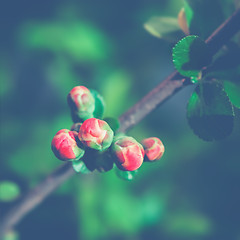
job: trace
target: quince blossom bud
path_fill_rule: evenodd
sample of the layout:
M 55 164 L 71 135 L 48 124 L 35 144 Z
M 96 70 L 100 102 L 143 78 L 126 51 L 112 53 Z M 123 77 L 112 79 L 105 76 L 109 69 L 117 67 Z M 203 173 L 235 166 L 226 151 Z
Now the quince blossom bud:
M 74 131 L 70 131 L 67 129 L 63 129 L 59 131 L 58 131 L 54 137 L 52 141 L 51 146 L 53 152 L 58 159 L 65 161 L 71 161 L 78 160 L 83 156 L 85 151 L 79 146 L 78 141 L 78 133 Z
M 70 92 L 67 97 L 69 106 L 71 108 L 72 114 L 73 119 L 75 122 L 81 120 L 85 120 L 92 117 L 95 110 L 95 99 L 91 93 L 89 89 L 83 86 L 75 86 Z
M 163 155 L 165 150 L 164 146 L 162 142 L 159 138 L 154 137 L 150 137 L 150 138 L 145 139 L 141 142 L 144 148 L 146 156 L 148 161 L 152 161 L 159 160 L 162 156 Z
M 96 150 L 103 151 L 110 147 L 110 146 L 112 142 L 114 133 L 110 127 L 105 121 L 94 118 L 91 118 L 84 121 L 79 130 L 79 134 L 78 136 L 81 142 L 86 146 L 90 148 L 92 148 Z
M 142 165 L 144 157 L 144 150 L 141 144 L 137 142 L 134 138 L 126 136 L 121 136 L 116 139 L 116 140 L 113 145 L 112 149 L 115 156 L 115 161 L 118 168 L 124 171 L 133 171 L 137 169 Z

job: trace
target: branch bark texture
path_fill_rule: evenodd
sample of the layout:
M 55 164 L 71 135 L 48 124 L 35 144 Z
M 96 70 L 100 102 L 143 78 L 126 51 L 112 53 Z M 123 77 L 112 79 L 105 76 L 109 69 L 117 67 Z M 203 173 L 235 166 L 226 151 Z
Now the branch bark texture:
M 1 240 L 5 233 L 15 227 L 16 224 L 27 214 L 37 206 L 53 191 L 61 184 L 75 174 L 70 163 L 66 163 L 61 166 L 52 173 L 42 182 L 33 189 L 28 192 L 9 212 L 0 222 L 0 238 Z M 185 86 L 190 84 L 190 81 L 182 76 L 176 71 L 175 71 L 170 75 L 136 104 L 119 118 L 121 126 L 119 132 L 125 132 L 134 126 L 155 109 Z M 237 9 L 234 13 L 207 38 L 206 42 L 210 49 L 212 56 L 236 33 L 240 30 L 240 9 Z

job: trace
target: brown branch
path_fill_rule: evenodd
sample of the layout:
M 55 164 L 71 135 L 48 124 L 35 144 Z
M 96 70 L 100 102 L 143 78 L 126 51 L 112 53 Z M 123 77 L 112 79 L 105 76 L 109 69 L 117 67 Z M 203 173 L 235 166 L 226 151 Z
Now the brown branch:
M 70 177 L 74 175 L 74 171 L 72 168 L 71 164 L 68 163 L 61 166 L 51 174 L 42 182 L 26 194 L 16 206 L 14 206 L 0 223 L 0 239 L 6 232 L 10 230 L 27 214 L 38 205 L 53 191 L 62 183 Z M 121 126 L 120 131 L 125 132 L 131 128 L 139 122 L 151 112 L 185 86 L 189 84 L 189 80 L 185 79 L 175 71 L 129 110 L 120 117 Z M 240 29 L 240 8 L 218 28 L 213 32 L 206 41 L 210 48 L 211 54 L 214 55 L 221 47 L 224 44 Z
M 180 79 L 184 78 L 176 71 L 175 71 L 155 88 L 150 92 L 146 96 L 120 117 L 121 127 L 120 131 L 124 132 L 128 130 L 139 122 L 147 115 L 157 107 L 164 102 L 178 91 L 184 86 L 189 84 L 189 81 L 186 81 L 186 79 Z M 205 42 L 209 47 L 212 56 L 235 34 L 240 30 L 240 8 L 239 8 L 222 24 L 207 38 Z
M 53 191 L 61 184 L 69 178 L 74 175 L 75 171 L 73 169 L 71 164 L 69 163 L 65 163 L 67 164 L 64 164 L 59 167 L 53 172 L 43 181 L 33 189 L 28 192 L 20 201 L 17 205 L 13 207 L 10 211 L 0 223 L 0 239 L 3 239 L 2 238 L 7 231 L 13 228 L 23 217 L 37 206 Z

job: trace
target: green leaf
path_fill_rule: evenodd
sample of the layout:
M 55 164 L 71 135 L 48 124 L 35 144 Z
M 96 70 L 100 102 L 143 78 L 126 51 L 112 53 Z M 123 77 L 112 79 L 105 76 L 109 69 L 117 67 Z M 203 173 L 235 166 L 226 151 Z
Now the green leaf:
M 173 58 L 173 61 L 174 65 L 179 72 L 184 76 L 189 77 L 194 77 L 198 76 L 200 72 L 203 67 L 208 65 L 211 61 L 211 57 L 209 53 L 208 47 L 203 40 L 201 40 L 198 36 L 192 35 L 191 35 L 182 39 L 174 46 L 172 54 Z
M 104 74 L 102 77 L 102 81 L 103 81 L 101 86 L 99 86 L 102 94 L 107 105 L 107 107 L 105 113 L 108 116 L 119 116 L 127 107 L 128 106 L 134 103 L 133 98 L 133 97 L 130 93 L 133 88 L 132 83 L 133 85 L 133 80 L 131 75 L 127 72 L 123 70 L 119 69 L 116 70 L 112 71 L 111 70 L 108 74 Z M 128 101 L 125 100 L 128 99 Z
M 80 160 L 78 161 L 73 161 L 72 164 L 73 168 L 77 173 L 81 173 L 86 174 L 91 173 L 91 172 L 86 166 L 84 162 L 85 161 Z
M 92 95 L 94 96 L 95 100 L 95 110 L 93 114 L 95 118 L 100 118 L 100 120 L 103 116 L 105 108 L 105 103 L 103 98 L 96 90 L 90 89 L 89 89 Z
M 11 201 L 15 199 L 19 196 L 20 192 L 19 187 L 13 182 L 7 181 L 4 181 L 0 182 L 0 201 Z
M 189 124 L 193 131 L 198 136 L 202 139 L 207 141 L 218 140 L 222 139 L 231 134 L 233 127 L 233 119 L 234 115 L 232 106 L 227 95 L 223 89 L 221 85 L 215 82 L 202 82 L 195 90 L 192 95 L 188 103 L 187 110 L 187 116 Z
M 177 18 L 167 17 L 151 17 L 144 25 L 144 29 L 150 33 L 152 35 L 159 38 L 172 39 L 172 34 L 173 36 L 175 32 L 176 33 L 181 30 L 179 25 L 178 22 Z
M 84 23 L 83 21 L 75 20 L 71 21 L 61 21 L 41 23 L 33 22 L 29 24 L 25 24 L 20 30 L 20 40 L 25 47 L 31 49 L 48 50 L 54 53 L 58 54 L 58 53 L 69 56 L 74 60 L 80 62 L 97 62 L 107 58 L 111 51 L 111 44 L 102 32 L 96 27 L 88 23 Z
M 3 240 L 18 240 L 19 238 L 18 233 L 14 231 L 10 230 L 12 231 L 10 231 L 6 234 L 5 235 L 3 238 Z
M 138 172 L 138 170 L 132 171 L 123 171 L 119 169 L 116 167 L 115 172 L 116 170 L 116 174 L 119 178 L 130 181 L 134 179 L 135 176 Z
M 104 118 L 104 121 L 106 121 L 114 132 L 116 132 L 119 128 L 120 127 L 120 123 L 118 119 L 110 117 L 106 117 L 108 118 Z
M 170 214 L 166 221 L 164 230 L 168 232 L 167 233 L 177 237 L 177 239 L 195 239 L 195 235 L 197 237 L 206 235 L 210 233 L 212 229 L 212 225 L 210 220 L 204 216 L 201 215 L 197 213 L 185 212 L 177 212 L 179 213 Z
M 231 102 L 235 107 L 240 108 L 240 81 L 236 82 L 228 81 L 224 81 L 224 88 Z

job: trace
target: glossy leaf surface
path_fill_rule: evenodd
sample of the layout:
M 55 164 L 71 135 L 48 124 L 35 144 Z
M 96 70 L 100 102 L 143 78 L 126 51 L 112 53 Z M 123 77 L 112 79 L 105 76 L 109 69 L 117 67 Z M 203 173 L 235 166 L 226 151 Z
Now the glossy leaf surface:
M 209 54 L 208 48 L 204 41 L 199 38 L 199 37 L 194 35 L 190 35 L 180 40 L 175 46 L 172 53 L 174 66 L 183 76 L 190 77 L 194 77 L 198 76 L 200 72 L 203 67 L 208 65 L 211 61 L 211 57 Z

